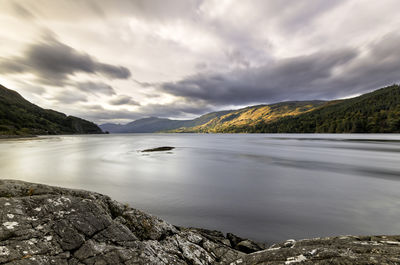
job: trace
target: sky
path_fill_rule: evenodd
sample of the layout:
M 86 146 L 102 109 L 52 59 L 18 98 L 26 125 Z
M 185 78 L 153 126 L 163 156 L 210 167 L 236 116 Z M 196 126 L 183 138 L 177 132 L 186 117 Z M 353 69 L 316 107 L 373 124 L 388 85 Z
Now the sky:
M 123 123 L 149 116 L 183 119 L 193 118 L 212 111 L 291 100 L 332 99 L 352 97 L 400 81 L 400 0 L 332 0 L 154 0 L 0 0 L 0 84 L 17 91 L 27 99 L 38 105 L 90 120 L 100 124 L 108 122 Z

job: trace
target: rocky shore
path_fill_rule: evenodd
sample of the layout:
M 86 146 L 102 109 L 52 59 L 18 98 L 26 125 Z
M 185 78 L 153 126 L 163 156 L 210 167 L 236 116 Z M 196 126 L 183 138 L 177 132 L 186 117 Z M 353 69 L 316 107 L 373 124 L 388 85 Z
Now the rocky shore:
M 186 228 L 174 226 L 160 219 L 112 200 L 108 197 L 94 192 L 67 189 L 12 180 L 0 180 L 0 264 L 172 264 L 400 264 L 400 236 L 346 236 L 310 239 L 297 241 L 291 240 L 268 247 L 258 243 L 229 234 L 225 235 L 220 232 L 194 228 Z

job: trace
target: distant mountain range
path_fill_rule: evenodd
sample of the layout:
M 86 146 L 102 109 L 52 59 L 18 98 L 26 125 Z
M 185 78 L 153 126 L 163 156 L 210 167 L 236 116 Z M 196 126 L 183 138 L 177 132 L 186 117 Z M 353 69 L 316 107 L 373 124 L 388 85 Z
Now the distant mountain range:
M 125 125 L 115 124 L 109 123 L 100 125 L 103 131 L 107 131 L 111 133 L 141 133 L 164 132 L 203 132 L 207 133 L 218 132 L 222 132 L 228 128 L 243 126 L 253 126 L 260 122 L 268 122 L 290 115 L 295 115 L 312 110 L 326 102 L 323 101 L 295 101 L 291 102 L 285 102 L 268 105 L 260 105 L 248 107 L 237 110 L 229 110 L 209 113 L 192 120 L 175 120 L 153 117 L 145 118 L 136 120 Z
M 191 120 L 173 120 L 164 118 L 152 117 L 145 118 L 136 120 L 127 124 L 123 125 L 119 124 L 108 123 L 100 125 L 100 128 L 104 131 L 112 133 L 150 133 L 164 131 L 168 131 L 180 128 L 189 128 L 201 125 L 206 123 L 213 119 L 218 118 L 229 113 L 231 111 L 222 111 L 218 112 L 214 112 L 207 114 L 201 116 L 195 119 Z
M 65 114 L 52 110 L 40 108 L 26 100 L 19 94 L 15 91 L 6 88 L 0 85 L 0 135 L 33 135 L 66 134 L 87 134 L 102 133 L 101 129 L 95 124 L 80 118 L 65 115 Z
M 0 135 L 30 135 L 102 133 L 102 129 L 111 133 L 142 133 L 165 132 L 216 133 L 400 133 L 400 85 L 393 85 L 354 98 L 330 101 L 298 101 L 284 102 L 273 104 L 252 106 L 236 110 L 228 110 L 209 113 L 192 120 L 176 120 L 153 117 L 139 119 L 124 125 L 109 123 L 98 126 L 91 122 L 55 111 L 41 108 L 29 102 L 16 92 L 0 85 Z
M 392 85 L 358 97 L 343 100 L 325 101 L 295 101 L 264 105 L 251 106 L 237 110 L 229 110 L 209 113 L 192 120 L 175 120 L 153 117 L 136 120 L 125 125 L 108 123 L 100 125 L 103 130 L 112 133 L 140 133 L 163 132 L 220 133 L 385 133 L 400 132 L 400 86 Z

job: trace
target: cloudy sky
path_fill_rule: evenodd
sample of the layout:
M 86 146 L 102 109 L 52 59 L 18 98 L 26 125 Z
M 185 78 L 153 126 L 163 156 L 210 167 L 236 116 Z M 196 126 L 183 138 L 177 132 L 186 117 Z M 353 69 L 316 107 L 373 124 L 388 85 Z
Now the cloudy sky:
M 247 105 L 291 100 L 330 99 L 349 97 L 400 81 L 400 0 L 331 0 L 147 0 L 0 0 L 0 84 L 17 91 L 36 104 L 101 123 L 108 122 L 126 122 L 143 117 L 152 116 L 175 118 L 190 118 L 215 110 L 238 108 Z

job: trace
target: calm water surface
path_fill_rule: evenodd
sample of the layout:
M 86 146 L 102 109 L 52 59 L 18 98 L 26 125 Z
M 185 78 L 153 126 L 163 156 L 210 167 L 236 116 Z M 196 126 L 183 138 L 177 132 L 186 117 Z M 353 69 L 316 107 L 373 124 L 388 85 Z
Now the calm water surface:
M 53 185 L 91 190 L 109 195 L 115 199 L 158 216 L 176 225 L 194 226 L 231 232 L 260 241 L 273 242 L 285 240 L 344 234 L 399 234 L 400 228 L 400 135 L 304 135 L 226 134 L 222 135 L 192 134 L 130 134 L 124 135 L 66 136 L 42 137 L 30 140 L 0 140 L 0 179 L 16 179 Z M 166 145 L 177 147 L 171 152 L 143 153 L 139 150 Z

